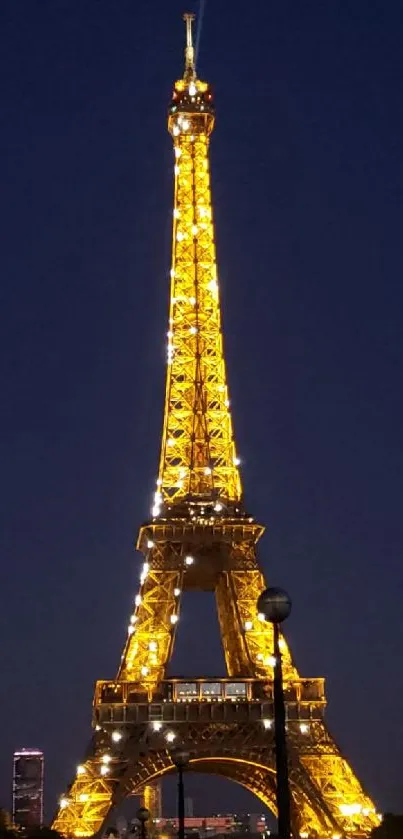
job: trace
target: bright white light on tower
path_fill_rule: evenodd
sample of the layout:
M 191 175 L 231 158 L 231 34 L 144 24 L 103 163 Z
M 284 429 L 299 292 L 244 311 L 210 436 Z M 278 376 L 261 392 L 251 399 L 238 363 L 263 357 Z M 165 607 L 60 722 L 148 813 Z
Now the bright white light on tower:
M 180 148 L 177 146 L 176 145 L 174 152 L 176 158 L 178 158 L 180 157 L 182 153 Z
M 69 803 L 68 799 L 64 797 L 62 797 L 59 801 L 59 805 L 61 809 L 64 809 L 68 807 Z
M 148 549 L 152 549 L 154 546 L 154 542 L 152 540 L 148 540 L 147 543 L 147 547 Z
M 259 621 L 262 622 L 264 622 L 266 619 L 264 613 L 260 612 L 259 612 L 257 616 Z
M 169 438 L 167 441 L 168 448 L 169 447 L 171 447 L 175 445 L 175 439 L 173 438 Z
M 223 508 L 223 505 L 220 503 L 216 503 L 214 507 L 214 510 L 217 512 L 221 512 Z
M 211 475 L 212 471 L 211 467 L 205 467 L 204 472 L 207 475 Z
M 142 585 L 146 579 L 148 575 L 149 569 L 149 565 L 146 561 L 143 565 L 142 570 L 140 577 L 140 581 Z
M 191 566 L 194 562 L 194 558 L 191 556 L 189 555 L 185 557 L 185 563 L 187 566 Z
M 110 755 L 106 753 L 101 756 L 101 762 L 106 765 L 110 763 L 112 759 L 111 755 Z
M 142 600 L 141 595 L 139 594 L 137 594 L 135 598 L 135 605 L 138 606 L 141 604 Z
M 184 235 L 182 231 L 178 231 L 176 235 L 176 238 L 178 242 L 180 242 L 184 239 Z
M 161 730 L 162 726 L 162 722 L 158 721 L 154 721 L 152 724 L 153 730 L 157 732 Z
M 110 771 L 108 766 L 104 765 L 103 764 L 100 768 L 100 774 L 103 776 L 107 775 L 109 772 Z
M 175 125 L 173 128 L 173 132 L 174 136 L 178 136 L 180 133 L 180 129 L 178 125 Z
M 189 129 L 190 125 L 189 121 L 185 119 L 182 119 L 182 127 L 184 131 L 187 131 Z
M 111 737 L 112 741 L 116 743 L 120 741 L 121 740 L 123 736 L 121 732 L 117 730 L 115 730 L 114 732 L 113 730 Z
M 195 236 L 197 235 L 198 231 L 198 227 L 195 225 L 193 225 L 192 228 L 192 235 Z
M 174 596 L 177 597 L 179 596 L 181 592 L 180 588 L 174 588 Z
M 274 667 L 276 664 L 276 659 L 274 656 L 270 655 L 267 655 L 263 660 L 264 665 L 267 666 Z
M 246 620 L 248 621 L 245 621 L 244 627 L 246 631 L 249 631 L 253 629 L 253 622 L 250 620 Z
M 196 334 L 198 330 L 197 331 L 197 327 L 193 326 L 191 326 L 189 330 L 191 334 Z
M 135 627 L 131 624 L 129 624 L 127 630 L 129 635 L 133 634 L 135 630 Z
M 82 775 L 86 773 L 86 769 L 84 765 L 78 765 L 77 768 L 77 775 Z
M 347 816 L 357 815 L 361 813 L 362 809 L 361 805 L 357 803 L 353 803 L 349 804 L 340 804 L 339 808 L 342 815 Z
M 157 642 L 153 640 L 149 642 L 148 649 L 155 652 L 157 649 Z
M 168 731 L 165 736 L 165 739 L 168 741 L 166 742 L 172 743 L 176 737 L 176 734 L 172 731 Z
M 300 730 L 302 734 L 305 734 L 309 732 L 309 725 L 305 723 L 300 723 Z
M 176 614 L 172 614 L 170 617 L 170 621 L 173 625 L 177 623 L 178 621 L 178 616 Z
M 191 96 L 195 96 L 197 91 L 197 90 L 196 86 L 194 82 L 190 82 L 188 90 L 189 90 L 189 95 Z
M 241 461 L 239 457 L 235 456 L 237 457 L 234 457 L 233 462 L 235 466 L 236 466 L 240 465 Z
M 145 677 L 149 674 L 149 668 L 146 666 L 142 666 L 141 669 L 141 675 Z
M 169 343 L 168 342 L 167 349 L 167 362 L 168 364 L 172 364 L 172 361 L 174 353 L 174 348 L 173 344 Z
M 264 728 L 267 730 L 271 729 L 272 725 L 272 720 L 268 719 L 264 719 L 262 720 Z

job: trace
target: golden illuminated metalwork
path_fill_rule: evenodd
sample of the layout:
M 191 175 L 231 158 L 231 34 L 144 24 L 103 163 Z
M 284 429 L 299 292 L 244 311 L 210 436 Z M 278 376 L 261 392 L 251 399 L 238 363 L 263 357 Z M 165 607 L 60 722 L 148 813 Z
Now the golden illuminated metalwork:
M 167 349 L 167 386 L 159 472 L 150 521 L 140 529 L 137 547 L 143 556 L 139 589 L 129 621 L 127 639 L 115 682 L 97 682 L 94 701 L 94 734 L 86 755 L 61 803 L 53 826 L 66 836 L 90 837 L 100 829 L 110 808 L 128 795 L 140 793 L 156 815 L 159 805 L 157 781 L 174 767 L 168 751 L 172 743 L 181 742 L 189 753 L 191 770 L 223 775 L 247 787 L 275 812 L 275 773 L 272 722 L 273 630 L 256 611 L 257 598 L 266 585 L 256 557 L 256 544 L 264 530 L 243 507 L 238 455 L 235 448 L 223 349 L 208 160 L 209 137 L 215 123 L 211 89 L 196 77 L 192 31 L 193 15 L 186 15 L 185 73 L 175 84 L 168 122 L 174 145 L 175 182 L 170 310 Z M 323 679 L 300 679 L 284 637 L 281 641 L 287 711 L 293 834 L 305 837 L 365 837 L 380 822 L 373 805 L 328 732 L 323 719 L 325 700 Z M 166 666 L 170 658 L 180 615 L 181 592 L 194 589 L 215 592 L 228 676 L 225 680 L 165 681 Z
M 169 129 L 174 141 L 175 175 L 170 310 L 167 351 L 168 364 L 164 423 L 158 484 L 155 499 L 156 512 L 162 504 L 194 497 L 209 500 L 238 501 L 241 496 L 241 486 L 231 418 L 223 348 L 211 197 L 208 150 L 209 138 L 214 122 L 211 92 L 207 84 L 197 79 L 189 56 L 187 60 L 185 78 L 176 82 L 168 121 Z
M 149 812 L 150 816 L 147 825 L 147 839 L 153 839 L 153 837 L 159 834 L 158 825 L 158 821 L 162 816 L 161 782 L 157 780 L 157 781 L 146 784 L 141 791 L 141 806 L 146 808 Z
M 66 836 L 85 837 L 92 837 L 104 820 L 110 808 L 112 789 L 112 783 L 110 779 L 110 767 L 99 759 L 94 757 L 77 767 L 76 776 L 66 794 L 60 798 L 58 811 L 54 824 L 54 828 Z

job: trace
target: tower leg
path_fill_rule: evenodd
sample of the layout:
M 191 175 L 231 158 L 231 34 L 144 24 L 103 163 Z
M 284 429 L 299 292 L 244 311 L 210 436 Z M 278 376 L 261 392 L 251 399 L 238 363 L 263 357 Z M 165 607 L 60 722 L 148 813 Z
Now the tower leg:
M 145 785 L 141 792 L 141 805 L 149 810 L 150 814 L 150 818 L 147 827 L 148 836 L 153 836 L 155 832 L 155 820 L 161 818 L 162 814 L 162 791 L 160 782 L 156 781 Z

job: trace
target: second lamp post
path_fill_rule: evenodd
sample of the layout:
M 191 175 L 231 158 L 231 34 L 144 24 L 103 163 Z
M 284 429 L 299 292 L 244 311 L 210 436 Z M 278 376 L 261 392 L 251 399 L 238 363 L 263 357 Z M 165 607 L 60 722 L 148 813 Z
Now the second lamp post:
M 279 839 L 290 839 L 291 831 L 290 806 L 290 799 L 285 719 L 285 705 L 284 700 L 279 625 L 289 616 L 291 609 L 291 601 L 287 593 L 281 589 L 272 587 L 265 590 L 260 596 L 257 603 L 258 612 L 263 615 L 268 622 L 272 623 L 273 629 L 273 652 L 274 656 L 273 675 L 274 732 L 275 737 L 276 779 L 276 792 L 278 816 L 278 829 Z
M 177 769 L 178 773 L 178 839 L 185 839 L 185 808 L 184 787 L 183 774 L 189 762 L 189 754 L 184 750 L 179 747 L 171 751 L 171 758 Z

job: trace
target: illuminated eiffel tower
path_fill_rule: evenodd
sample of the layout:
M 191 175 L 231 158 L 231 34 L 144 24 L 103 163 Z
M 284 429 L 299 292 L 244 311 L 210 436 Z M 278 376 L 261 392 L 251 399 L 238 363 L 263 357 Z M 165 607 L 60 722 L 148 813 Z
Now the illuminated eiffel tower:
M 192 37 L 192 15 L 186 15 L 185 72 L 175 84 L 167 125 L 173 139 L 175 174 L 171 289 L 167 354 L 166 397 L 159 472 L 151 517 L 140 529 L 137 546 L 143 555 L 139 591 L 135 600 L 119 670 L 114 680 L 98 682 L 95 689 L 92 739 L 72 783 L 60 801 L 54 827 L 67 836 L 90 837 L 101 829 L 110 810 L 127 796 L 139 793 L 154 810 L 160 778 L 175 769 L 169 752 L 173 744 L 181 744 L 190 755 L 189 770 L 223 776 L 244 785 L 275 813 L 275 771 L 273 729 L 273 640 L 271 627 L 256 612 L 257 597 L 267 587 L 256 557 L 256 544 L 265 529 L 245 510 L 231 416 L 223 346 L 211 200 L 208 143 L 214 124 L 214 108 L 210 86 L 197 78 Z M 373 806 L 324 724 L 325 697 L 323 678 L 301 679 L 282 636 L 293 832 L 295 837 L 364 837 L 380 822 Z M 165 679 L 180 618 L 181 593 L 188 590 L 214 591 L 227 670 L 226 678 Z

